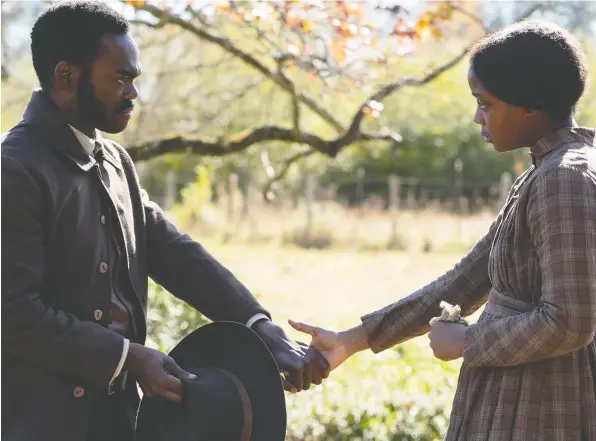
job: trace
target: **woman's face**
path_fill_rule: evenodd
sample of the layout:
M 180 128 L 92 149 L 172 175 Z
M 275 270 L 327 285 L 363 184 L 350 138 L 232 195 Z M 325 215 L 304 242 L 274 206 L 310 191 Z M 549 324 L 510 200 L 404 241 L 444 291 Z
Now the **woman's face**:
M 497 152 L 506 152 L 529 146 L 534 143 L 533 130 L 534 117 L 536 112 L 506 103 L 500 100 L 487 91 L 481 82 L 475 75 L 471 65 L 468 72 L 468 83 L 471 91 L 477 101 L 477 106 L 474 116 L 474 122 L 481 126 L 481 133 L 487 142 L 491 143 Z

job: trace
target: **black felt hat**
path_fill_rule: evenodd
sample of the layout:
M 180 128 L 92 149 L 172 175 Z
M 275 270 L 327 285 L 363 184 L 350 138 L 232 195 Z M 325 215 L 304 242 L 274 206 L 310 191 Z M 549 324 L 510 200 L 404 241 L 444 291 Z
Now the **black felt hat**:
M 181 404 L 172 403 L 160 397 L 143 397 L 138 415 L 136 441 L 284 441 L 286 429 L 286 413 L 284 392 L 278 366 L 268 348 L 256 333 L 244 325 L 233 322 L 214 322 L 201 327 L 184 338 L 169 354 L 181 368 L 197 376 L 196 380 L 183 380 L 184 396 Z

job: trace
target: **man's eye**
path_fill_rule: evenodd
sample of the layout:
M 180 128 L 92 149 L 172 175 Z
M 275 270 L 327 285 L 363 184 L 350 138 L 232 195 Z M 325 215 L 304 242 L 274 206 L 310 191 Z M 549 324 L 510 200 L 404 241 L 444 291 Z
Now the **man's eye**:
M 478 106 L 482 109 L 486 109 L 487 105 L 484 103 L 480 101 L 477 101 Z
M 132 80 L 131 79 L 130 77 L 129 77 L 125 77 L 127 78 L 120 78 L 116 80 L 121 84 L 124 84 Z

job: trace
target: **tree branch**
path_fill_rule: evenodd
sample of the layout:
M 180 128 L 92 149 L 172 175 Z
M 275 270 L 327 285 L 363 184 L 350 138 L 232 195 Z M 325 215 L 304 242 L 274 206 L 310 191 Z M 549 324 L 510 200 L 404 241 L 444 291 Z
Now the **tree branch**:
M 198 63 L 193 65 L 180 67 L 171 69 L 164 69 L 157 73 L 158 76 L 162 76 L 170 74 L 185 72 L 190 72 L 206 68 L 213 68 L 220 67 L 221 65 L 235 61 L 235 57 L 223 57 L 220 59 L 212 62 Z
M 205 155 L 219 156 L 242 151 L 257 143 L 276 141 L 288 143 L 307 145 L 309 149 L 287 158 L 282 168 L 276 175 L 284 175 L 291 164 L 302 157 L 318 152 L 333 158 L 344 148 L 358 141 L 370 141 L 377 140 L 395 142 L 401 142 L 401 136 L 396 133 L 362 133 L 361 126 L 366 110 L 372 101 L 381 101 L 404 86 L 422 86 L 430 82 L 465 58 L 472 45 L 472 43 L 452 59 L 420 78 L 404 78 L 381 87 L 362 103 L 354 115 L 348 130 L 343 130 L 341 124 L 334 119 L 325 117 L 328 112 L 309 98 L 295 91 L 294 84 L 285 76 L 281 70 L 276 73 L 272 71 L 255 58 L 235 46 L 227 39 L 213 35 L 174 15 L 165 12 L 154 6 L 145 3 L 141 8 L 150 13 L 164 22 L 174 23 L 200 37 L 217 45 L 235 57 L 239 58 L 260 72 L 280 87 L 292 94 L 294 107 L 292 128 L 288 128 L 266 125 L 242 132 L 228 138 L 216 138 L 201 136 L 190 138 L 175 136 L 131 147 L 128 150 L 133 160 L 137 161 L 144 160 L 166 153 L 188 151 Z M 325 119 L 336 123 L 335 127 L 344 133 L 335 138 L 326 140 L 317 135 L 300 131 L 298 103 L 303 103 Z M 525 19 L 545 5 L 540 3 L 531 6 L 515 20 Z
M 278 75 L 283 78 L 288 85 L 290 89 L 292 116 L 293 129 L 294 129 L 296 138 L 299 138 L 301 130 L 300 127 L 300 119 L 301 115 L 300 110 L 300 104 L 299 102 L 295 84 L 287 77 L 283 71 L 285 59 L 276 59 L 277 63 Z
M 131 19 L 130 21 L 129 19 L 129 23 L 133 25 L 140 25 L 148 27 L 154 29 L 158 29 L 162 28 L 165 24 L 165 22 L 161 21 L 154 23 L 148 22 L 144 20 L 135 19 Z
M 145 160 L 166 153 L 188 151 L 205 155 L 220 156 L 244 150 L 256 143 L 270 141 L 295 142 L 302 142 L 316 147 L 320 152 L 325 153 L 326 143 L 322 138 L 311 134 L 303 134 L 301 140 L 296 139 L 294 130 L 273 126 L 263 126 L 237 134 L 229 139 L 215 138 L 201 136 L 190 138 L 175 136 L 151 142 L 147 142 L 127 149 L 133 161 Z
M 433 80 L 443 73 L 451 68 L 461 61 L 465 57 L 471 47 L 468 46 L 458 55 L 448 62 L 435 69 L 423 77 L 418 79 L 412 78 L 404 78 L 384 86 L 368 97 L 361 105 L 355 114 L 348 130 L 344 136 L 349 139 L 357 138 L 360 134 L 360 127 L 365 114 L 365 109 L 370 106 L 370 102 L 379 102 L 381 101 L 399 89 L 405 86 L 421 86 Z
M 283 160 L 281 164 L 281 168 L 275 173 L 275 175 L 268 179 L 262 191 L 264 199 L 268 201 L 272 201 L 274 199 L 274 195 L 271 194 L 271 190 L 274 184 L 279 181 L 283 179 L 289 170 L 292 164 L 293 164 L 299 160 L 316 153 L 316 150 L 310 149 L 311 148 L 301 151 L 289 156 Z
M 469 18 L 476 24 L 481 27 L 481 28 L 486 34 L 489 30 L 488 28 L 482 19 L 478 16 L 467 10 L 461 6 L 449 0 L 448 4 L 449 6 L 463 15 Z
M 154 27 L 159 26 L 169 23 L 173 23 L 195 35 L 218 46 L 225 51 L 233 55 L 272 80 L 280 87 L 292 94 L 291 86 L 281 77 L 272 71 L 266 66 L 254 57 L 237 47 L 227 38 L 217 36 L 210 33 L 203 29 L 196 26 L 173 13 L 165 11 L 144 1 L 142 5 L 135 5 L 135 8 L 146 11 L 161 21 L 157 25 L 144 22 L 141 23 Z M 296 93 L 297 99 L 303 103 L 327 122 L 339 132 L 344 130 L 342 124 L 329 112 L 325 109 L 321 107 L 311 98 L 302 93 Z
M 529 18 L 532 14 L 545 7 L 547 2 L 540 2 L 531 6 L 527 9 L 514 20 L 516 22 Z
M 422 86 L 430 82 L 459 63 L 468 53 L 474 43 L 470 43 L 464 50 L 448 62 L 433 70 L 423 77 L 418 79 L 412 78 L 404 78 L 400 80 L 381 87 L 381 88 L 367 98 L 361 105 L 354 116 L 345 137 L 349 139 L 354 139 L 360 137 L 360 127 L 365 114 L 364 110 L 374 101 L 379 102 L 404 86 Z M 518 21 L 527 18 L 532 14 L 543 7 L 543 2 L 530 7 L 515 20 Z M 338 147 L 344 143 L 338 142 Z M 331 156 L 335 156 L 332 152 Z
M 216 156 L 221 156 L 242 151 L 257 143 L 275 141 L 308 145 L 314 150 L 326 155 L 333 157 L 343 148 L 357 141 L 370 141 L 375 140 L 398 142 L 402 139 L 397 133 L 358 134 L 351 137 L 345 135 L 339 138 L 327 140 L 313 134 L 301 132 L 298 137 L 294 129 L 266 125 L 234 135 L 228 139 L 203 136 L 192 137 L 174 136 L 158 140 L 146 142 L 129 148 L 127 150 L 133 161 L 140 161 L 168 153 L 183 152 L 187 151 L 198 154 Z

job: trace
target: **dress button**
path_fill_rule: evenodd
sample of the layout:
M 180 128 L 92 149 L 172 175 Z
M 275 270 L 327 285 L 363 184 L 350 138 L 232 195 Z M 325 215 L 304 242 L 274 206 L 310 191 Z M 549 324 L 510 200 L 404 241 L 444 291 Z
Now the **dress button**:
M 106 223 L 106 219 L 105 215 L 102 214 L 100 217 L 100 223 L 103 225 L 107 224 Z
M 79 398 L 83 397 L 85 393 L 85 392 L 84 388 L 80 386 L 76 386 L 73 393 L 74 397 Z
M 107 263 L 103 262 L 101 262 L 99 266 L 99 272 L 103 274 L 107 272 L 108 268 L 108 267 Z
M 100 321 L 102 319 L 103 313 L 100 309 L 94 311 L 94 317 L 96 321 Z

